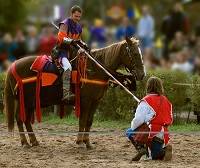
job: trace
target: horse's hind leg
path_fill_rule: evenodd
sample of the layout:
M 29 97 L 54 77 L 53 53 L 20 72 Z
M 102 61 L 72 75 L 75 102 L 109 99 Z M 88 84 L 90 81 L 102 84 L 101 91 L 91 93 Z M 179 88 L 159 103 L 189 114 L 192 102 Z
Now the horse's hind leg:
M 17 124 L 19 131 L 20 135 L 21 143 L 23 147 L 29 147 L 30 145 L 28 143 L 24 132 L 23 123 L 19 118 L 20 117 L 16 116 Z
M 26 121 L 25 124 L 29 137 L 30 141 L 30 144 L 33 146 L 38 146 L 39 144 L 34 133 L 33 134 L 33 130 L 31 124 L 31 123 Z
M 19 109 L 19 105 L 18 101 L 15 101 L 16 105 L 15 108 L 16 106 L 16 115 L 15 115 L 17 123 L 18 128 L 20 135 L 21 143 L 23 147 L 30 147 L 30 145 L 28 143 L 24 132 L 23 123 L 20 119 L 19 114 L 20 110 Z
M 27 118 L 25 124 L 29 137 L 30 141 L 30 144 L 33 146 L 38 146 L 39 144 L 33 131 L 31 124 L 31 119 L 32 115 L 34 112 L 34 110 L 29 110 L 31 109 L 27 110 L 28 111 Z

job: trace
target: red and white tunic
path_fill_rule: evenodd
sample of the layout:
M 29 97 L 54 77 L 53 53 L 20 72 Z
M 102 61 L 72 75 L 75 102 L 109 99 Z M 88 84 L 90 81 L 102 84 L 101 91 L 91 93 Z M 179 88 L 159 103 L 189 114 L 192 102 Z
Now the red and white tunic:
M 135 129 L 139 126 L 144 123 L 144 122 L 149 124 L 150 129 L 149 140 L 151 141 L 154 136 L 164 139 L 165 146 L 169 141 L 169 135 L 168 131 L 167 126 L 171 125 L 173 121 L 172 109 L 172 105 L 166 97 L 162 95 L 152 94 L 148 94 L 150 95 L 145 96 L 142 100 L 138 106 L 136 110 L 135 117 L 132 122 L 131 124 L 131 128 L 134 129 Z M 164 133 L 164 137 L 163 135 Z

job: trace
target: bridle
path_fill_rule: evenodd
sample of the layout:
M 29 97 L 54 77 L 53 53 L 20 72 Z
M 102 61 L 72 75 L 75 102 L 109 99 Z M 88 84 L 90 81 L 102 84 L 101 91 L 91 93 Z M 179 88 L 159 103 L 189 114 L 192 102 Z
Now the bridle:
M 131 54 L 131 50 L 129 45 L 126 41 L 126 50 L 127 54 L 130 59 L 130 65 L 131 63 L 133 68 L 131 70 L 125 66 L 125 70 L 129 73 L 133 74 L 135 79 L 136 79 L 135 68 L 136 68 L 136 64 L 133 60 L 133 58 Z

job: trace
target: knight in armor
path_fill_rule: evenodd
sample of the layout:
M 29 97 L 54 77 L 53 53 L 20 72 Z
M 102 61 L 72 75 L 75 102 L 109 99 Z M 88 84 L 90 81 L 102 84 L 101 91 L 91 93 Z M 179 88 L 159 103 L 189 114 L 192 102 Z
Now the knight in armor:
M 57 59 L 59 60 L 59 64 L 60 63 L 63 70 L 63 76 L 62 74 L 63 82 L 63 101 L 73 99 L 75 95 L 71 92 L 70 87 L 70 83 L 72 67 L 69 61 L 69 45 L 73 44 L 78 41 L 85 45 L 87 45 L 85 43 L 81 41 L 82 26 L 79 23 L 82 13 L 82 9 L 78 6 L 76 5 L 72 7 L 70 13 L 71 11 L 70 17 L 66 18 L 66 19 L 59 23 L 59 30 L 58 35 L 57 44 L 52 51 L 52 56 L 54 60 Z
M 150 77 L 147 82 L 146 89 L 147 94 L 141 101 L 138 106 L 136 110 L 135 116 L 131 123 L 131 127 L 127 130 L 126 134 L 129 139 L 135 147 L 138 153 L 132 158 L 132 161 L 139 161 L 142 156 L 146 154 L 150 159 L 155 160 L 163 160 L 167 161 L 172 159 L 172 147 L 169 143 L 169 139 L 170 139 L 167 127 L 173 123 L 172 105 L 168 99 L 163 95 L 164 91 L 161 79 L 154 77 Z M 142 138 L 145 133 L 141 132 L 139 128 L 145 124 L 148 128 L 146 142 L 144 142 Z M 136 138 L 137 135 L 137 139 Z

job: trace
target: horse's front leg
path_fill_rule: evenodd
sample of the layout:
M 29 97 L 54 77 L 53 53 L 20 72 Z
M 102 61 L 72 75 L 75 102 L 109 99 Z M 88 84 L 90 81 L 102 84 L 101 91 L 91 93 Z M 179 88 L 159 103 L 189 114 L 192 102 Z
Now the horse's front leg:
M 83 137 L 83 141 L 86 145 L 87 149 L 92 149 L 93 147 L 90 142 L 89 134 L 93 121 L 94 114 L 99 103 L 96 101 L 94 102 L 93 102 L 90 109 L 89 110 L 88 114 L 85 128 L 85 132 L 86 132 Z
M 80 145 L 84 144 L 82 143 L 85 142 L 83 138 L 84 138 L 84 132 L 85 130 L 88 117 L 88 112 L 89 112 L 88 110 L 90 109 L 91 101 L 89 101 L 89 100 L 85 98 L 86 99 L 82 99 L 81 104 L 81 112 L 79 122 L 79 134 L 78 132 L 76 143 Z
M 79 132 L 77 136 L 76 144 L 81 145 L 79 146 L 83 145 L 83 134 L 84 136 L 85 125 L 86 121 L 84 116 L 86 116 L 81 114 L 80 116 L 79 123 Z
M 91 127 L 86 127 L 85 130 L 86 134 L 85 132 L 83 136 L 83 141 L 86 145 L 87 150 L 88 149 L 92 149 L 92 144 L 91 146 L 89 136 L 90 128 Z
M 80 145 L 79 146 L 79 147 L 83 147 L 84 146 L 83 139 L 84 128 L 79 125 L 79 132 L 77 136 L 76 144 Z
M 30 142 L 31 145 L 34 146 L 38 146 L 39 144 L 34 133 L 30 122 L 31 122 L 31 117 L 33 113 L 34 115 L 34 110 L 28 110 L 28 114 L 29 113 L 25 123 L 26 128 L 29 136 Z

